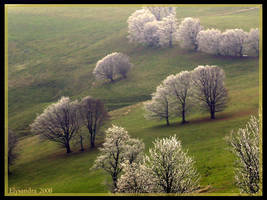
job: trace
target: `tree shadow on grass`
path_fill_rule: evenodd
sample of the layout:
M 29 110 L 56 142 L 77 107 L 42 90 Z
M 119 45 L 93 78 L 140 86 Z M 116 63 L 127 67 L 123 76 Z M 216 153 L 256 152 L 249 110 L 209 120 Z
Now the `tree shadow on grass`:
M 211 123 L 221 121 L 228 120 L 239 117 L 250 115 L 255 115 L 255 109 L 250 109 L 248 110 L 241 111 L 239 112 L 235 112 L 221 113 L 217 114 L 215 119 L 210 119 L 210 117 L 209 116 L 201 118 L 192 119 L 187 122 L 189 123 L 184 123 L 184 124 L 180 122 L 170 123 L 169 127 L 165 124 L 157 125 L 149 128 L 152 129 L 159 129 L 176 128 L 185 127 L 193 125 Z

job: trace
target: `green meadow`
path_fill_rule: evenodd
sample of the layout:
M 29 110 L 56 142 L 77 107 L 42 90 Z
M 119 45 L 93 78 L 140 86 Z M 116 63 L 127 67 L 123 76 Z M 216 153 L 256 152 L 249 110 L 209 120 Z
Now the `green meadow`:
M 12 173 L 8 178 L 8 186 L 19 188 L 52 188 L 54 193 L 107 193 L 112 179 L 102 170 L 89 170 L 99 152 L 97 149 L 91 150 L 87 144 L 85 152 L 80 152 L 78 146 L 71 145 L 73 152 L 69 155 L 55 143 L 41 140 L 30 132 L 29 124 L 34 120 L 37 114 L 42 112 L 45 107 L 56 101 L 62 96 L 69 96 L 72 100 L 89 95 L 102 100 L 110 112 L 111 118 L 110 122 L 104 126 L 97 138 L 97 147 L 103 141 L 105 129 L 114 124 L 124 127 L 131 136 L 143 139 L 147 151 L 156 137 L 161 138 L 176 134 L 181 141 L 183 146 L 196 161 L 196 167 L 201 176 L 200 183 L 201 187 L 209 187 L 208 193 L 235 193 L 239 192 L 234 183 L 234 157 L 228 150 L 224 137 L 234 130 L 244 126 L 250 115 L 258 115 L 259 103 L 259 59 L 251 57 L 238 58 L 215 56 L 197 52 L 190 52 L 180 48 L 177 43 L 171 48 L 151 48 L 129 43 L 127 39 L 127 19 L 138 7 L 102 7 L 93 6 L 89 7 L 8 7 L 8 127 L 14 130 L 20 137 L 16 150 L 20 155 L 11 169 Z M 184 125 L 180 124 L 181 119 L 177 118 L 172 119 L 170 127 L 166 127 L 164 121 L 153 121 L 145 120 L 142 102 L 149 100 L 156 87 L 166 76 L 185 70 L 191 70 L 199 65 L 217 65 L 224 69 L 226 76 L 226 87 L 230 96 L 227 109 L 220 113 L 216 113 L 217 120 L 209 120 L 209 113 L 199 111 L 197 105 L 188 117 L 189 123 Z M 183 17 L 198 17 L 205 28 L 216 28 L 223 30 L 234 28 L 241 28 L 248 32 L 250 28 L 259 27 L 260 9 L 253 7 L 231 7 L 187 6 L 177 8 L 177 17 L 180 22 Z M 92 73 L 97 61 L 112 52 L 121 52 L 127 54 L 134 66 L 127 79 L 118 80 L 113 83 L 96 81 Z

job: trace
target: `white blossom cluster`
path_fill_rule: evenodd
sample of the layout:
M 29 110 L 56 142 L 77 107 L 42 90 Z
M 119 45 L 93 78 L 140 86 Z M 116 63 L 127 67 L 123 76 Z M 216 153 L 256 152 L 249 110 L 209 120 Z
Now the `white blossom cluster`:
M 244 50 L 247 55 L 254 55 L 258 56 L 259 54 L 259 32 L 258 28 L 254 28 L 256 29 L 250 29 L 249 33 L 247 35 L 249 36 L 246 38 L 245 45 L 245 50 Z
M 157 21 L 161 21 L 162 20 L 166 17 L 167 17 L 172 14 L 175 15 L 176 15 L 176 11 L 175 7 L 144 7 L 144 9 L 146 9 L 150 11 L 155 17 Z
M 135 162 L 131 164 L 127 161 L 122 164 L 123 167 L 122 171 L 124 172 L 118 180 L 116 193 L 151 193 L 155 190 L 153 190 L 155 183 L 153 178 L 147 168 L 143 163 L 144 162 Z
M 222 33 L 222 34 L 220 38 L 219 45 L 219 49 L 220 55 L 239 56 L 243 56 L 243 54 L 244 48 L 243 50 L 245 39 L 246 41 L 247 34 L 241 29 L 229 29 Z
M 217 29 L 206 29 L 208 30 L 203 30 L 199 32 L 196 39 L 197 41 L 198 47 L 198 51 L 205 52 L 205 53 L 219 55 L 220 53 L 219 44 L 221 36 L 221 31 Z
M 199 18 L 185 17 L 179 25 L 176 18 L 176 10 L 172 7 L 145 7 L 135 11 L 128 19 L 128 38 L 130 42 L 143 44 L 152 47 L 167 46 L 172 47 L 174 41 L 178 41 L 180 46 L 183 48 L 191 50 L 204 52 L 210 54 L 228 56 L 241 56 L 245 55 L 254 56 L 259 56 L 259 29 L 252 29 L 248 32 L 246 32 L 241 29 L 228 29 L 223 32 L 217 29 L 208 29 L 204 30 L 204 28 L 200 23 Z
M 145 7 L 136 11 L 127 19 L 128 25 L 128 38 L 130 42 L 143 44 L 152 47 L 165 46 L 169 45 L 171 48 L 175 37 L 177 27 L 176 12 L 175 8 L 169 7 Z
M 197 36 L 199 32 L 203 29 L 203 26 L 200 25 L 200 23 L 199 19 L 195 18 L 187 17 L 181 23 L 178 28 L 177 35 L 177 39 L 181 47 L 184 48 L 191 50 L 197 50 Z
M 182 150 L 181 142 L 175 137 L 177 136 L 173 136 L 168 138 L 158 139 L 155 140 L 153 148 L 149 148 L 149 154 L 144 156 L 144 158 L 140 163 L 129 164 L 129 162 L 123 164 L 123 175 L 119 178 L 118 183 L 118 187 L 117 192 L 132 193 L 190 193 L 195 191 L 199 186 L 199 175 L 194 168 L 194 163 L 193 159 L 188 156 L 187 153 Z
M 114 77 L 115 78 L 120 75 L 124 78 L 128 77 L 127 76 L 127 74 L 132 67 L 132 65 L 129 60 L 129 57 L 126 55 L 122 53 L 115 52 L 110 54 L 109 54 L 97 62 L 95 69 L 94 68 L 93 73 L 96 78 L 97 79 L 101 80 L 102 79 L 109 79 L 110 81 L 114 81 Z
M 95 161 L 94 165 L 93 165 L 92 169 L 96 169 L 101 168 L 111 175 L 113 182 L 113 191 L 117 190 L 117 181 L 120 174 L 122 170 L 123 166 L 122 164 L 127 161 L 131 163 L 135 161 L 139 160 L 139 155 L 144 149 L 144 143 L 139 140 L 131 138 L 128 133 L 124 128 L 113 125 L 111 128 L 107 129 L 106 134 L 105 141 L 102 147 L 98 149 L 100 150 L 100 154 Z
M 255 116 L 251 116 L 249 121 L 247 123 L 245 128 L 241 128 L 236 132 L 231 132 L 230 136 L 226 137 L 226 139 L 230 146 L 233 153 L 236 157 L 235 170 L 235 177 L 236 183 L 242 193 L 256 193 L 260 190 L 259 156 L 259 120 Z
M 241 29 L 228 29 L 222 33 L 220 30 L 214 29 L 206 29 L 208 30 L 203 30 L 198 33 L 197 40 L 198 50 L 210 54 L 220 55 L 227 56 L 244 56 L 242 55 L 258 56 L 259 52 L 259 33 L 258 29 L 251 29 L 249 33 L 246 32 Z

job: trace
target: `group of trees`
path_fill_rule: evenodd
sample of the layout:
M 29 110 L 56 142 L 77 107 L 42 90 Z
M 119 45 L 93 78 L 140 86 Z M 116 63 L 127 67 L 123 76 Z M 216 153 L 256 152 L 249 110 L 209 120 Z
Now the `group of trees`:
M 242 56 L 244 55 L 259 56 L 259 29 L 252 29 L 248 32 L 246 32 L 241 29 L 228 29 L 222 33 L 219 29 L 208 29 L 204 30 L 204 28 L 200 23 L 199 19 L 188 17 L 182 20 L 182 22 L 178 25 L 175 8 L 171 7 L 145 7 L 135 11 L 128 19 L 128 38 L 130 42 L 143 44 L 152 47 L 167 46 L 172 47 L 174 41 L 178 41 L 179 45 L 183 48 L 196 51 L 201 51 L 209 54 L 235 56 Z
M 113 126 L 106 131 L 106 137 L 102 148 L 100 148 L 100 154 L 95 161 L 92 169 L 100 168 L 105 170 L 113 179 L 112 192 L 125 193 L 187 193 L 195 191 L 199 186 L 199 175 L 194 168 L 194 162 L 182 148 L 181 143 L 176 136 L 160 139 L 156 139 L 154 143 L 154 147 L 149 149 L 148 155 L 144 155 L 144 143 L 140 140 L 131 138 L 123 127 Z
M 228 98 L 227 91 L 224 85 L 225 74 L 223 69 L 217 66 L 211 66 L 208 65 L 204 66 L 200 66 L 196 67 L 193 71 L 183 71 L 175 75 L 170 75 L 157 87 L 156 92 L 152 94 L 152 100 L 144 103 L 145 113 L 145 118 L 150 119 L 165 119 L 168 126 L 169 124 L 169 117 L 180 116 L 182 117 L 182 123 L 186 123 L 186 115 L 188 111 L 192 110 L 193 105 L 196 106 L 198 105 L 204 109 L 209 111 L 211 119 L 215 119 L 215 113 L 222 111 L 226 107 Z
M 240 57 L 244 55 L 259 56 L 259 29 L 252 29 L 248 32 L 246 32 L 241 29 L 228 29 L 223 32 L 217 29 L 206 29 L 208 30 L 203 30 L 198 33 L 196 40 L 198 48 L 197 50 L 210 54 L 228 56 L 238 56 Z
M 204 30 L 204 28 L 200 23 L 199 19 L 189 17 L 184 19 L 178 27 L 177 34 L 177 40 L 182 48 L 185 48 L 191 50 L 204 52 L 210 54 L 226 56 L 244 56 L 242 55 L 259 56 L 259 29 L 252 29 L 248 32 L 246 32 L 241 29 L 228 29 L 223 32 L 217 29 L 208 29 Z
M 129 32 L 128 38 L 130 42 L 143 44 L 152 47 L 167 46 L 172 47 L 176 32 L 177 28 L 176 9 L 172 7 L 145 7 L 135 11 L 128 19 L 128 34 Z
M 121 193 L 194 193 L 199 187 L 200 176 L 194 167 L 195 162 L 182 147 L 181 143 L 175 135 L 168 138 L 157 139 L 153 142 L 153 146 L 146 155 L 144 151 L 145 146 L 142 140 L 131 138 L 128 133 L 124 128 L 114 125 L 106 131 L 106 137 L 102 148 L 100 148 L 100 153 L 91 169 L 104 169 L 112 178 L 112 192 Z M 259 192 L 261 182 L 260 178 L 259 159 L 259 121 L 256 117 L 252 116 L 244 129 L 240 128 L 236 133 L 231 132 L 230 136 L 226 137 L 226 141 L 229 143 L 230 149 L 236 157 L 235 170 L 235 182 L 242 193 L 255 193 Z
M 99 80 L 103 79 L 107 79 L 113 82 L 115 77 L 121 76 L 124 78 L 128 77 L 127 76 L 128 71 L 129 72 L 133 65 L 130 63 L 129 58 L 128 56 L 122 53 L 115 52 L 106 56 L 97 62 L 95 69 L 93 71 L 94 76 Z
M 57 102 L 50 105 L 44 110 L 42 114 L 38 115 L 34 121 L 30 126 L 33 133 L 39 135 L 43 138 L 60 144 L 66 148 L 66 152 L 69 153 L 71 152 L 70 143 L 71 139 L 78 136 L 80 139 L 81 150 L 83 151 L 83 135 L 79 133 L 81 126 L 87 127 L 90 138 L 90 146 L 93 148 L 95 145 L 95 137 L 99 129 L 102 125 L 108 118 L 108 114 L 103 103 L 99 99 L 95 99 L 89 96 L 87 96 L 80 101 L 76 100 L 72 102 L 69 97 L 63 97 Z

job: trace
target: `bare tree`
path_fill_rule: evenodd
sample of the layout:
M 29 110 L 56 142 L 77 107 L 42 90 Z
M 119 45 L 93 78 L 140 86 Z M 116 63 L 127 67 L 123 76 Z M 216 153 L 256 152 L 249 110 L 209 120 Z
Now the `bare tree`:
M 117 189 L 117 181 L 120 174 L 122 170 L 123 166 L 122 164 L 126 161 L 130 162 L 129 159 L 134 158 L 128 155 L 134 155 L 139 154 L 137 153 L 143 150 L 144 149 L 132 148 L 128 148 L 130 144 L 134 145 L 139 143 L 133 142 L 133 143 L 129 140 L 131 139 L 127 132 L 124 128 L 113 125 L 111 128 L 107 129 L 106 133 L 105 142 L 103 143 L 103 147 L 98 150 L 100 150 L 100 154 L 95 161 L 94 165 L 93 165 L 92 169 L 96 169 L 100 168 L 105 170 L 107 173 L 111 175 L 113 183 L 113 187 L 112 190 L 114 193 Z M 136 151 L 134 153 L 128 152 L 132 150 Z M 138 156 L 133 157 L 137 159 Z M 134 161 L 136 160 L 132 160 L 132 164 Z
M 145 116 L 146 119 L 157 119 L 162 120 L 163 118 L 166 122 L 166 125 L 169 126 L 169 118 L 174 115 L 175 105 L 172 99 L 169 98 L 168 92 L 167 88 L 160 84 L 157 88 L 155 93 L 152 94 L 152 100 L 144 103 L 144 108 L 146 112 L 144 116 Z
M 79 113 L 81 118 L 81 122 L 86 126 L 89 132 L 90 136 L 90 144 L 91 148 L 94 148 L 95 144 L 95 137 L 102 125 L 106 122 L 108 118 L 108 114 L 102 101 L 98 99 L 94 99 L 89 96 L 85 96 L 81 101 L 79 105 Z
M 18 155 L 14 150 L 17 144 L 18 140 L 18 138 L 16 134 L 10 129 L 8 129 L 8 174 L 11 174 L 10 167 L 10 166 L 14 164 L 14 162 L 16 159 Z
M 183 71 L 175 75 L 170 75 L 163 81 L 163 85 L 167 88 L 168 94 L 170 96 L 175 99 L 176 99 L 175 103 L 177 104 L 178 116 L 182 116 L 182 123 L 186 123 L 187 122 L 185 118 L 188 111 L 191 105 L 190 104 L 190 100 L 189 100 L 192 93 L 191 90 L 191 73 L 187 71 Z
M 78 105 L 77 101 L 73 102 L 70 101 L 69 97 L 62 97 L 58 102 L 51 105 L 46 108 L 42 114 L 38 115 L 34 121 L 30 126 L 33 133 L 38 134 L 43 138 L 59 143 L 65 147 L 67 153 L 71 153 L 70 145 L 70 141 L 76 132 L 79 130 L 80 126 L 79 118 L 77 110 Z
M 231 132 L 230 136 L 226 137 L 226 141 L 227 141 L 233 153 L 236 157 L 235 168 L 235 180 L 237 185 L 240 189 L 242 193 L 255 193 L 259 192 L 260 188 L 260 182 L 259 159 L 259 120 L 255 116 L 251 116 L 250 120 L 247 123 L 245 128 L 241 128 L 236 132 Z
M 194 69 L 192 75 L 193 77 L 192 82 L 195 89 L 194 93 L 194 97 L 198 100 L 199 100 L 202 106 L 210 112 L 210 117 L 211 119 L 215 119 L 215 113 L 224 110 L 226 107 L 228 96 L 227 91 L 224 85 L 225 74 L 223 70 L 217 66 L 211 66 L 205 65 L 207 66 L 199 66 Z

